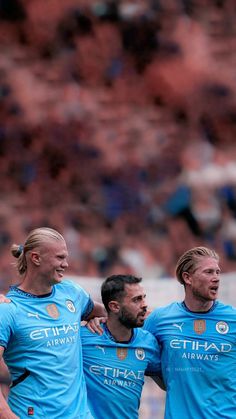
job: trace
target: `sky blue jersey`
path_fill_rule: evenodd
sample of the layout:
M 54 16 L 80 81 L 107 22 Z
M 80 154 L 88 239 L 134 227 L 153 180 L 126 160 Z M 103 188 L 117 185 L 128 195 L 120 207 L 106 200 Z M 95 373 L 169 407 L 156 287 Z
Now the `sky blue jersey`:
M 34 418 L 69 419 L 88 419 L 90 416 L 87 405 L 87 397 L 82 364 L 82 353 L 80 337 L 80 321 L 88 315 L 93 309 L 93 303 L 87 293 L 79 286 L 68 280 L 54 286 L 52 291 L 49 295 L 38 297 L 24 292 L 13 286 L 7 295 L 11 300 L 11 304 L 0 304 L 0 345 L 5 348 L 4 359 L 12 375 L 13 383 L 10 391 L 8 403 L 14 413 L 22 419 L 30 417 Z
M 188 310 L 184 303 L 173 303 L 167 306 L 154 310 L 148 317 L 145 323 L 144 328 L 150 331 L 159 341 L 161 348 L 162 371 L 167 390 L 166 401 L 165 419 L 236 419 L 236 309 L 217 301 L 207 313 L 195 313 Z
M 88 395 L 89 407 L 95 419 L 134 419 L 138 418 L 138 412 L 143 384 L 145 371 L 149 375 L 153 375 L 160 374 L 160 351 L 155 338 L 149 333 L 139 328 L 134 329 L 133 338 L 127 343 L 117 343 L 110 334 L 106 326 L 104 326 L 104 332 L 101 336 L 92 333 L 85 327 L 81 327 L 81 334 L 85 375 Z

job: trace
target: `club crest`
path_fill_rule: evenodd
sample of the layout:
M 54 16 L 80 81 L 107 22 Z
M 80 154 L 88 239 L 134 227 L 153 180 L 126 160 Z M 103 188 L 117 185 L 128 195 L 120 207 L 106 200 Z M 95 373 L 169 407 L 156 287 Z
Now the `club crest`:
M 66 300 L 66 304 L 67 308 L 69 311 L 74 313 L 76 310 L 74 304 L 71 300 Z
M 222 321 L 220 321 L 216 323 L 216 331 L 221 334 L 227 334 L 229 330 L 229 326 L 226 322 Z
M 138 348 L 136 349 L 135 350 L 135 354 L 137 359 L 140 360 L 144 360 L 145 358 L 145 352 L 142 348 Z

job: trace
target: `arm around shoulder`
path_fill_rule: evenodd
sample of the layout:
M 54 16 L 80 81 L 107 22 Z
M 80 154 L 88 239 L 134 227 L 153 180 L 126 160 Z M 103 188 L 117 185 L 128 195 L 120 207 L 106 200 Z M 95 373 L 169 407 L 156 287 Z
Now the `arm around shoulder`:
M 93 309 L 89 315 L 86 319 L 87 320 L 89 320 L 95 317 L 102 317 L 107 318 L 107 313 L 103 304 L 98 302 L 94 301 L 94 305 Z

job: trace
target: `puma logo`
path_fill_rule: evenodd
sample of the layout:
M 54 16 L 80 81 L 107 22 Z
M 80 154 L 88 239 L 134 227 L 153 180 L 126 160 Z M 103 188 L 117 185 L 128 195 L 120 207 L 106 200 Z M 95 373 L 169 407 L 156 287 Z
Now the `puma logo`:
M 96 348 L 101 350 L 104 355 L 105 355 L 105 351 L 104 347 L 97 345 L 96 344 Z
M 27 313 L 28 315 L 28 317 L 37 317 L 35 318 L 39 319 L 39 314 L 37 313 Z
M 175 323 L 172 325 L 177 328 L 182 332 L 182 330 L 184 323 L 179 324 Z

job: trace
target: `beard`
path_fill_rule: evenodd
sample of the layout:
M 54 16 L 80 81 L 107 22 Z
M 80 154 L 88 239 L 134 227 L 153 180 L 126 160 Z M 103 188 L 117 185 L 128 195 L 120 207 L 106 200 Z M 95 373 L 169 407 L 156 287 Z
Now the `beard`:
M 122 325 L 129 329 L 131 329 L 137 327 L 142 327 L 144 323 L 144 319 L 140 319 L 139 316 L 140 315 L 143 314 L 145 314 L 146 311 L 140 312 L 139 314 L 138 316 L 134 317 L 127 309 L 123 308 L 122 308 L 119 316 L 119 320 Z

